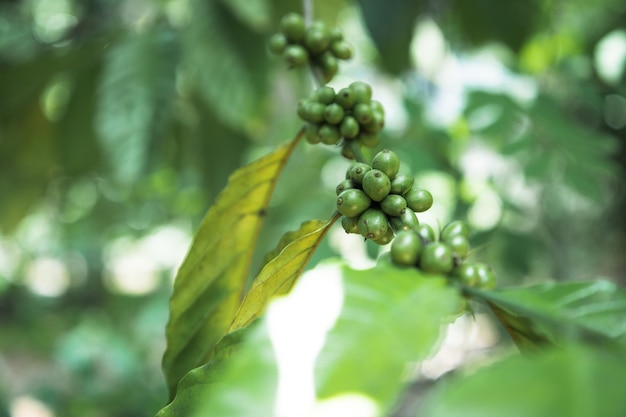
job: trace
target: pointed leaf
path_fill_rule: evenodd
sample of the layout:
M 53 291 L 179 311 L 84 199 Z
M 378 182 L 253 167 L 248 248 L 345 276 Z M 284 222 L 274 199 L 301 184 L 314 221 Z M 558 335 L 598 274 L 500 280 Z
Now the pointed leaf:
M 221 1 L 190 0 L 190 8 L 194 11 L 189 25 L 187 25 L 183 34 L 185 64 L 193 68 L 201 95 L 222 121 L 237 130 L 251 132 L 258 129 L 259 116 L 265 99 L 265 91 L 267 84 L 267 67 L 266 38 L 251 30 L 234 15 L 232 9 Z
M 445 25 L 444 28 L 451 32 L 449 36 L 459 36 L 466 43 L 473 44 L 478 46 L 488 42 L 499 42 L 503 43 L 517 53 L 534 31 L 541 19 L 542 13 L 542 3 L 538 0 L 511 3 L 491 0 L 476 0 L 471 2 L 461 1 L 452 3 L 449 8 L 450 18 L 454 23 L 450 25 Z
M 175 93 L 176 47 L 174 34 L 166 29 L 155 29 L 139 34 L 129 34 L 119 43 L 108 50 L 99 93 L 100 97 L 96 123 L 102 147 L 117 179 L 127 183 L 135 181 L 142 172 L 143 166 L 149 159 L 149 151 L 157 138 L 162 135 L 169 120 L 171 105 Z
M 295 140 L 270 154 L 236 171 L 203 220 L 186 257 L 177 274 L 170 303 L 170 318 L 166 329 L 167 347 L 163 360 L 163 367 L 172 399 L 179 379 L 189 370 L 206 362 L 210 357 L 214 346 L 227 330 L 240 301 L 260 227 L 264 218 L 268 203 L 278 177 L 301 134 Z
M 410 45 L 412 40 L 417 18 L 424 9 L 423 3 L 394 0 L 383 2 L 372 0 L 359 0 L 365 24 L 381 56 L 380 62 L 389 72 L 398 73 L 409 68 L 410 64 Z M 390 30 L 389 22 L 393 22 L 393 30 Z
M 328 334 L 326 343 L 316 363 L 316 374 L 318 397 L 325 398 L 344 392 L 360 392 L 369 396 L 384 408 L 388 407 L 398 394 L 402 383 L 402 376 L 408 361 L 422 360 L 432 351 L 441 336 L 441 327 L 444 321 L 451 318 L 460 306 L 460 296 L 458 290 L 449 286 L 444 277 L 423 275 L 415 269 L 402 269 L 380 265 L 375 268 L 361 271 L 343 267 L 343 275 L 345 296 L 342 311 L 334 327 Z
M 265 30 L 269 29 L 271 22 L 271 17 L 272 8 L 269 0 L 257 0 L 253 1 L 245 0 L 222 0 L 223 3 L 232 10 L 235 15 L 249 26 L 257 30 Z
M 623 356 L 614 355 L 604 350 L 570 346 L 565 349 L 555 349 L 530 357 L 516 355 L 465 377 L 453 379 L 442 385 L 427 397 L 421 409 L 415 416 L 426 417 L 583 417 L 610 417 L 624 415 L 624 387 L 626 383 L 626 363 Z
M 263 265 L 267 264 L 279 255 L 283 250 L 287 246 L 299 238 L 320 228 L 322 225 L 328 223 L 320 220 L 310 220 L 312 221 L 303 222 L 298 229 L 284 233 L 276 247 L 265 255 L 263 262 Z
M 314 220 L 303 223 L 297 231 L 285 233 L 277 249 L 283 247 L 278 255 L 264 266 L 247 293 L 235 315 L 229 331 L 234 331 L 248 325 L 262 314 L 272 297 L 285 294 L 291 289 L 303 271 L 314 252 L 329 229 L 339 216 L 335 215 L 329 222 Z
M 270 342 L 265 324 L 246 327 L 223 338 L 216 347 L 215 354 L 209 363 L 191 371 L 182 378 L 175 400 L 158 412 L 157 417 L 200 416 L 214 415 L 219 416 L 231 416 L 272 415 L 277 384 L 278 374 L 274 351 Z M 237 355 L 230 355 L 235 350 Z
M 568 340 L 581 339 L 606 345 L 618 344 L 626 347 L 626 290 L 620 288 L 608 280 L 587 281 L 556 283 L 552 282 L 524 288 L 489 292 L 483 291 L 467 290 L 475 297 L 488 303 L 498 318 L 507 329 L 520 348 L 530 348 L 546 342 L 560 344 Z

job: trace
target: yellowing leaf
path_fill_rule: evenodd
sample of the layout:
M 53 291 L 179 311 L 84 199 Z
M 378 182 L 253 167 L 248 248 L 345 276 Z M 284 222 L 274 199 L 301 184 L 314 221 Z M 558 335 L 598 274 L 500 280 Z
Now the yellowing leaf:
M 328 222 L 317 220 L 313 220 L 303 223 L 300 228 L 296 231 L 286 233 L 277 248 L 280 252 L 270 261 L 266 264 L 257 276 L 235 315 L 229 330 L 229 333 L 246 326 L 261 315 L 272 297 L 278 295 L 286 294 L 293 286 L 296 280 L 300 276 L 309 260 L 330 227 L 340 215 L 336 215 Z
M 173 294 L 170 301 L 170 317 L 166 330 L 167 347 L 163 359 L 163 367 L 170 394 L 170 400 L 174 397 L 178 381 L 190 370 L 208 361 L 217 342 L 226 332 L 240 303 L 254 249 L 267 206 L 278 177 L 302 133 L 297 138 L 268 155 L 238 170 L 231 176 L 227 185 L 208 212 L 199 228 L 189 251 L 176 277 Z

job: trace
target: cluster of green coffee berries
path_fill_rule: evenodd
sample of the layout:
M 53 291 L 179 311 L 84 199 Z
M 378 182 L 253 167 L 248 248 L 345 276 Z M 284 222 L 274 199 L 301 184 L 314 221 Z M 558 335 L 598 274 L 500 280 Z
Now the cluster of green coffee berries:
M 308 63 L 312 64 L 314 68 L 318 68 L 325 83 L 331 80 L 338 71 L 339 60 L 346 60 L 352 58 L 352 48 L 343 38 L 342 33 L 336 29 L 331 30 L 322 22 L 316 21 L 307 27 L 304 18 L 296 13 L 289 13 L 280 20 L 280 31 L 272 36 L 269 41 L 269 50 L 276 55 L 282 55 L 286 62 L 293 68 L 302 66 Z
M 306 122 L 306 139 L 310 144 L 322 143 L 330 145 L 338 144 L 343 139 L 342 155 L 353 160 L 355 155 L 351 153 L 351 144 L 355 141 L 367 147 L 373 147 L 379 144 L 379 133 L 384 125 L 384 110 L 380 102 L 372 100 L 372 90 L 370 85 L 359 80 L 336 92 L 332 87 L 326 86 L 317 89 L 310 98 L 299 101 L 297 110 L 298 116 Z
M 390 243 L 394 237 L 395 233 L 405 230 L 410 230 L 420 224 L 415 213 L 428 210 L 432 206 L 433 198 L 429 191 L 413 187 L 415 178 L 407 175 L 399 174 L 400 161 L 397 155 L 391 151 L 386 149 L 379 152 L 374 156 L 371 166 L 365 163 L 358 162 L 354 164 L 347 170 L 345 179 L 339 183 L 336 189 L 337 195 L 336 205 L 338 210 L 342 215 L 342 226 L 347 233 L 356 233 L 378 244 L 383 245 Z
M 446 275 L 468 286 L 483 288 L 494 288 L 496 279 L 494 272 L 486 264 L 466 262 L 470 249 L 469 237 L 470 233 L 469 225 L 461 221 L 454 221 L 442 228 L 439 239 L 435 239 L 435 233 L 429 225 L 421 224 L 417 227 L 399 232 L 391 244 L 390 254 L 392 262 L 398 265 L 417 267 L 426 273 L 441 274 Z

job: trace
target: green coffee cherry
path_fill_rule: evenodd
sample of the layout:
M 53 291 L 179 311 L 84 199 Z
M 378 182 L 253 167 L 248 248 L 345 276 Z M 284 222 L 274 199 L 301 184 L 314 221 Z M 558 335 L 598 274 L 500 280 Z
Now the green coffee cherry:
M 333 42 L 340 41 L 344 39 L 343 34 L 339 29 L 334 28 L 329 31 L 329 37 L 332 43 Z
M 426 243 L 434 242 L 436 237 L 433 229 L 430 225 L 423 223 L 422 223 L 414 227 L 415 232 L 421 237 L 423 242 Z
M 337 185 L 336 190 L 336 194 L 338 195 L 342 192 L 348 189 L 352 189 L 356 187 L 355 186 L 352 180 L 348 179 L 344 179 Z
M 362 190 L 353 188 L 345 190 L 339 194 L 336 201 L 337 209 L 342 215 L 349 217 L 355 217 L 360 215 L 366 211 L 371 205 L 371 200 Z
M 385 111 L 384 113 L 384 108 L 380 102 L 372 100 L 370 103 L 371 107 L 372 107 L 373 111 L 380 113 L 380 115 L 384 117 Z
M 268 44 L 268 49 L 274 54 L 279 55 L 283 53 L 288 44 L 287 38 L 284 34 L 280 33 L 276 33 L 270 37 Z
M 416 265 L 420 257 L 423 246 L 420 237 L 413 231 L 410 230 L 406 231 L 402 231 L 398 232 L 396 237 L 393 241 L 390 250 L 392 261 L 398 265 L 409 266 Z
M 372 161 L 372 168 L 377 169 L 383 172 L 387 175 L 389 179 L 394 179 L 397 174 L 399 170 L 400 165 L 400 161 L 396 153 L 387 149 L 384 149 L 375 155 Z
M 340 132 L 343 137 L 350 139 L 356 138 L 359 132 L 360 127 L 358 121 L 352 116 L 345 116 L 341 122 L 340 127 Z
M 320 25 L 312 26 L 306 30 L 304 38 L 304 45 L 308 48 L 310 52 L 314 54 L 318 54 L 326 50 L 330 43 L 330 39 L 328 31 L 325 26 Z
M 283 55 L 288 64 L 292 67 L 297 67 L 302 66 L 308 62 L 308 54 L 306 50 L 302 46 L 293 44 L 287 46 L 284 51 Z
M 372 106 L 372 120 L 368 123 L 363 125 L 363 129 L 369 132 L 374 133 L 381 131 L 384 126 L 384 114 L 376 110 Z
M 390 224 L 390 225 L 394 230 L 397 233 L 401 232 L 399 231 L 411 230 L 408 226 L 404 225 L 404 224 L 400 218 L 401 217 L 393 216 L 388 216 L 388 220 Z
M 364 176 L 362 180 L 362 187 L 366 194 L 374 201 L 382 201 L 389 193 L 391 185 L 389 178 L 385 173 L 377 169 L 370 169 Z
M 327 82 L 331 80 L 337 73 L 339 68 L 339 64 L 337 58 L 330 53 L 329 51 L 325 51 L 318 57 L 316 61 L 323 75 L 324 80 Z
M 405 199 L 401 195 L 389 194 L 380 202 L 380 208 L 387 214 L 391 216 L 401 216 L 407 208 L 407 204 Z
M 454 275 L 463 285 L 485 289 L 493 289 L 496 285 L 496 277 L 494 272 L 489 266 L 483 263 L 464 263 L 454 269 Z
M 323 104 L 309 100 L 306 100 L 298 110 L 304 120 L 309 122 L 318 124 L 324 122 L 324 118 L 325 106 Z
M 401 217 L 388 215 L 388 220 L 390 225 L 396 233 L 397 233 L 404 230 L 409 230 L 409 228 L 404 226 L 400 218 Z
M 470 245 L 469 240 L 465 236 L 459 235 L 449 235 L 445 237 L 447 238 L 442 238 L 442 242 L 447 244 L 451 248 L 454 255 L 462 259 L 466 258 L 469 254 L 470 249 Z
M 359 217 L 358 228 L 359 233 L 365 238 L 373 240 L 379 239 L 386 234 L 389 228 L 389 224 L 386 216 L 380 209 L 369 208 Z
M 412 187 L 414 183 L 414 177 L 402 174 L 398 174 L 396 177 L 391 180 L 391 189 L 390 193 L 394 194 L 403 195 L 409 192 Z
M 371 133 L 363 131 L 360 130 L 358 136 L 357 134 L 356 140 L 360 142 L 363 146 L 370 147 L 374 147 L 378 145 L 380 141 L 380 138 L 378 133 Z
M 357 234 L 358 232 L 358 225 L 359 217 L 351 217 L 343 216 L 342 219 L 342 223 L 341 221 L 342 226 L 346 232 L 347 233 L 352 233 Z
M 477 287 L 483 289 L 491 289 L 495 288 L 496 284 L 496 276 L 492 269 L 488 265 L 481 263 L 477 263 L 476 266 L 478 278 Z
M 344 116 L 344 110 L 339 104 L 333 103 L 326 106 L 324 113 L 324 117 L 327 123 L 334 124 L 339 124 L 343 120 Z
M 478 269 L 477 264 L 473 263 L 463 263 L 454 269 L 453 274 L 460 282 L 462 284 L 468 286 L 473 287 L 477 286 L 480 278 Z
M 373 113 L 370 105 L 366 103 L 357 103 L 353 108 L 353 114 L 354 116 L 360 124 L 366 124 L 372 121 Z
M 307 120 L 307 106 L 309 105 L 310 101 L 309 99 L 300 99 L 297 104 L 297 113 L 300 118 L 304 120 Z
M 342 88 L 337 94 L 335 98 L 335 102 L 342 106 L 346 110 L 352 109 L 355 103 L 355 99 L 354 94 L 349 88 Z
M 399 216 L 402 223 L 407 229 L 414 229 L 419 225 L 419 221 L 416 215 L 411 209 L 407 207 L 403 213 Z
M 305 22 L 302 16 L 296 13 L 289 13 L 282 18 L 280 22 L 280 30 L 290 41 L 294 42 L 298 42 L 304 39 L 306 28 Z
M 453 221 L 444 227 L 441 233 L 441 239 L 444 240 L 448 239 L 454 235 L 460 235 L 469 238 L 470 233 L 470 229 L 466 222 L 458 220 L 455 221 Z
M 446 244 L 439 242 L 433 242 L 426 244 L 423 250 L 419 265 L 422 270 L 428 273 L 439 274 L 446 274 L 452 271 L 454 264 L 452 250 Z
M 347 179 L 351 179 L 354 182 L 355 186 L 361 186 L 363 178 L 366 173 L 371 170 L 370 166 L 364 163 L 356 163 L 349 168 L 347 172 Z
M 373 240 L 376 244 L 381 245 L 386 245 L 390 243 L 394 238 L 394 233 L 392 228 L 388 226 L 387 232 L 381 237 L 377 239 Z
M 364 82 L 360 81 L 355 81 L 349 85 L 349 89 L 352 91 L 356 103 L 370 103 L 372 95 L 372 90 L 370 85 Z
M 325 144 L 329 145 L 333 145 L 338 143 L 341 137 L 339 130 L 336 126 L 324 123 L 319 127 L 318 132 L 318 136 L 320 137 L 320 141 Z
M 351 58 L 353 53 L 352 48 L 350 44 L 342 40 L 332 41 L 330 44 L 330 50 L 337 59 L 347 60 Z
M 334 102 L 335 92 L 333 88 L 328 86 L 324 86 L 316 90 L 313 95 L 313 99 L 325 105 L 328 105 Z
M 316 124 L 310 123 L 306 123 L 305 126 L 305 137 L 306 141 L 310 144 L 316 144 L 320 143 L 321 139 L 318 134 L 318 127 Z
M 423 212 L 428 210 L 432 206 L 433 202 L 433 198 L 432 194 L 428 191 L 423 189 L 411 189 L 405 196 L 405 198 L 409 207 L 416 212 Z

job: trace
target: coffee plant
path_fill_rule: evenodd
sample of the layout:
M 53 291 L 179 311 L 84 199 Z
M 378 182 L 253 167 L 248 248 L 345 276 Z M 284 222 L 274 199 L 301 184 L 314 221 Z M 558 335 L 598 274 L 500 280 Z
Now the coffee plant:
M 472 231 L 462 218 L 434 227 L 419 219 L 433 204 L 433 194 L 403 169 L 402 162 L 394 149 L 381 147 L 380 133 L 385 124 L 385 111 L 371 86 L 357 79 L 339 90 L 326 85 L 340 71 L 340 61 L 350 59 L 354 49 L 340 31 L 292 12 L 281 20 L 279 30 L 268 39 L 269 52 L 283 59 L 291 71 L 310 70 L 317 85 L 308 98 L 302 98 L 286 117 L 299 117 L 304 124 L 293 140 L 234 172 L 202 222 L 176 278 L 171 302 L 163 367 L 170 394 L 169 403 L 158 413 L 159 417 L 194 416 L 350 415 L 341 413 L 311 414 L 315 404 L 343 400 L 370 407 L 359 416 L 615 416 L 624 415 L 623 389 L 626 378 L 626 292 L 605 280 L 554 282 L 519 288 L 498 288 L 494 269 L 479 259 L 480 248 L 471 248 Z M 369 240 L 382 249 L 374 267 L 357 270 L 342 259 L 327 260 L 310 269 L 320 285 L 335 278 L 343 290 L 338 312 L 314 361 L 315 401 L 303 402 L 296 414 L 285 413 L 277 399 L 284 376 L 267 311 L 273 309 L 272 299 L 284 295 L 288 301 L 319 244 L 333 227 L 341 227 L 356 245 Z M 304 221 L 298 230 L 286 232 L 250 285 L 247 279 L 260 228 L 265 219 L 274 187 L 293 151 L 303 140 L 310 145 L 332 147 L 351 163 L 343 177 L 337 177 L 335 212 L 329 220 Z M 491 311 L 518 349 L 468 375 L 452 373 L 422 393 L 417 409 L 403 409 L 415 389 L 406 378 L 408 365 L 429 358 L 441 341 L 445 326 L 463 316 L 472 318 L 476 311 Z M 330 308 L 326 297 L 317 297 L 315 309 Z

